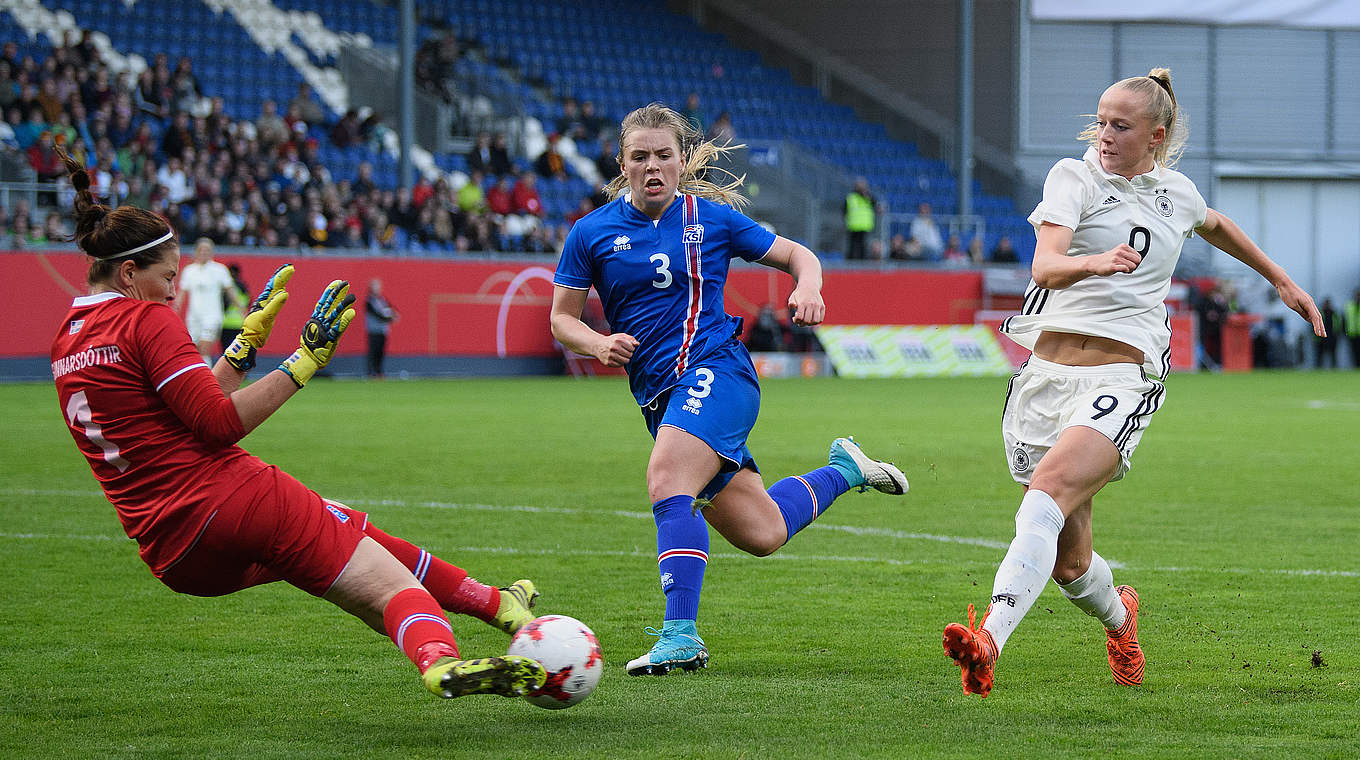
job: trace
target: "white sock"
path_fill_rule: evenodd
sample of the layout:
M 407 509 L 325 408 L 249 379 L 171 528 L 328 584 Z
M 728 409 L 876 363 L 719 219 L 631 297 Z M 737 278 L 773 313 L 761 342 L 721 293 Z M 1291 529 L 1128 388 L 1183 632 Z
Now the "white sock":
M 1016 534 L 995 576 L 991 606 L 984 628 L 992 634 L 999 654 L 1009 636 L 1041 593 L 1053 570 L 1056 560 L 1058 538 L 1065 521 L 1063 513 L 1051 496 L 1042 491 L 1030 489 L 1026 494 L 1015 517 Z
M 1083 575 L 1067 584 L 1059 584 L 1060 590 L 1072 603 L 1087 614 L 1098 618 L 1107 630 L 1117 630 L 1124 623 L 1127 611 L 1113 584 L 1112 573 L 1106 561 L 1099 555 L 1093 551 L 1090 565 Z

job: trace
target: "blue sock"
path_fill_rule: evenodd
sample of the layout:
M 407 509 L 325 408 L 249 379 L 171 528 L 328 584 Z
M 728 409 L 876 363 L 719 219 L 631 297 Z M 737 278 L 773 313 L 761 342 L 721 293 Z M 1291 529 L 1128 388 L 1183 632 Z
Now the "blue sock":
M 772 485 L 767 491 L 778 507 L 786 525 L 787 533 L 786 541 L 813 521 L 831 505 L 835 498 L 849 490 L 850 486 L 843 475 L 833 466 L 824 466 L 804 475 L 785 478 Z
M 687 495 L 677 495 L 653 503 L 654 518 L 657 526 L 657 548 L 662 590 L 666 600 L 665 620 L 697 620 L 697 613 L 703 578 L 708 558 L 709 538 L 707 525 L 703 517 L 692 510 L 693 498 Z

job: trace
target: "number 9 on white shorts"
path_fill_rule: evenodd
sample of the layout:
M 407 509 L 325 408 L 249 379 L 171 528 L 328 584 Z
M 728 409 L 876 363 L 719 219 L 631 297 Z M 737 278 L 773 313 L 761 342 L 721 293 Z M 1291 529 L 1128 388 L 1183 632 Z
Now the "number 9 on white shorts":
M 1086 367 L 1062 365 L 1032 356 L 1010 382 L 1003 415 L 1002 430 L 1008 463 L 1013 479 L 1028 486 L 1041 458 L 1056 442 L 1063 429 L 1076 425 L 1093 428 L 1111 440 L 1120 452 L 1120 466 L 1112 481 L 1122 478 L 1131 466 L 1131 457 L 1152 417 L 1163 402 L 1166 389 L 1161 382 L 1147 377 L 1140 366 L 1126 363 Z

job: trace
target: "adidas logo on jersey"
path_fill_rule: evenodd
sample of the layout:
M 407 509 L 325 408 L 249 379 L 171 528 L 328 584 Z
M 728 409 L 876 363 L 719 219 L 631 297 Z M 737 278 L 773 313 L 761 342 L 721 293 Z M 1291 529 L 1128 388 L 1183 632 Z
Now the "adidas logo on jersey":
M 1120 198 L 1110 195 L 1103 201 L 1102 205 L 1112 205 L 1120 202 Z
M 613 250 L 616 252 L 627 250 L 631 250 L 631 245 L 629 236 L 625 235 L 620 235 L 613 240 L 614 245 Z

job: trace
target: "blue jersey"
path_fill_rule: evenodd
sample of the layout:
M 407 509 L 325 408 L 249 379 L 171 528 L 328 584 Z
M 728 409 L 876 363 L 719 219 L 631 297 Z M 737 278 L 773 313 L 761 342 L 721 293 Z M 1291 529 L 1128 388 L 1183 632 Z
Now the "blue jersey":
M 570 231 L 554 279 L 554 284 L 583 291 L 595 286 L 612 330 L 634 336 L 640 343 L 626 366 L 635 400 L 642 406 L 673 385 L 689 368 L 739 334 L 742 320 L 724 313 L 724 288 L 732 256 L 755 262 L 769 252 L 776 236 L 731 207 L 682 193 L 655 223 L 622 196 L 579 220 Z

